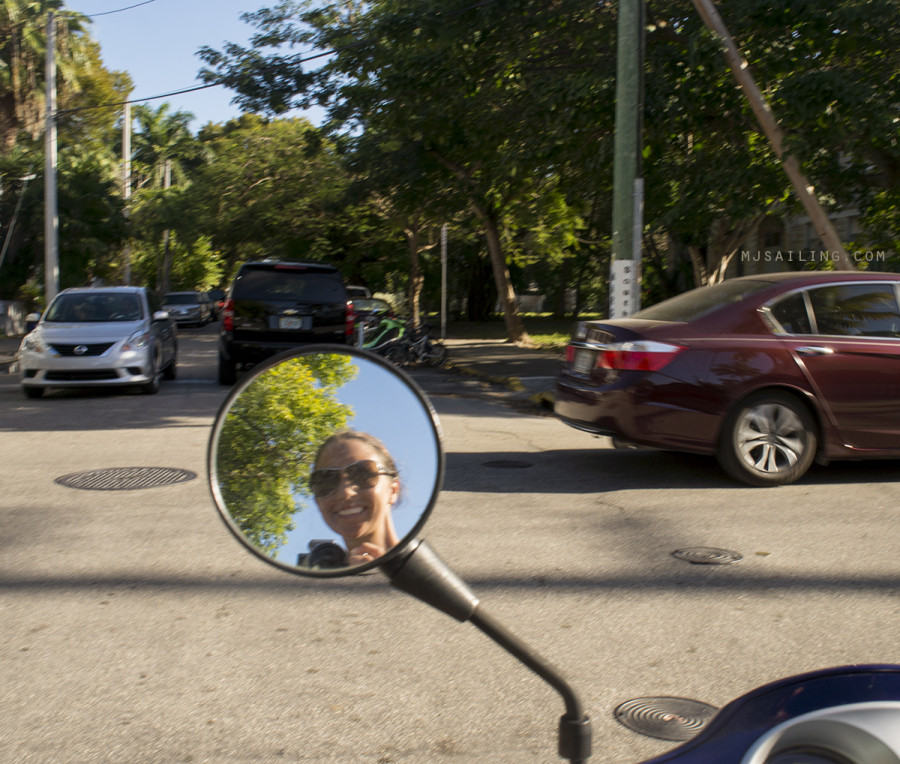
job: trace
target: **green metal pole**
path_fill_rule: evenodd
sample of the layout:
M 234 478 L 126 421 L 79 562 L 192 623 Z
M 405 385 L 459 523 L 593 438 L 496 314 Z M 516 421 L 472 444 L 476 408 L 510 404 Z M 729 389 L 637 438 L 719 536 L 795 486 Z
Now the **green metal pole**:
M 616 114 L 614 150 L 613 207 L 613 240 L 610 291 L 610 317 L 623 317 L 635 312 L 640 307 L 640 264 L 643 198 L 642 171 L 642 135 L 644 40 L 644 0 L 618 0 L 616 99 Z

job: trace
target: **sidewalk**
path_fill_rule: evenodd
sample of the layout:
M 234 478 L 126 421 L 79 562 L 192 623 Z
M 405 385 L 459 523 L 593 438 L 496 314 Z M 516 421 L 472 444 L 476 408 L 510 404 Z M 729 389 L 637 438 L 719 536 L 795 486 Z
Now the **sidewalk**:
M 497 385 L 502 385 L 541 406 L 552 407 L 555 380 L 564 360 L 564 351 L 524 348 L 504 340 L 488 339 L 445 339 L 444 343 L 448 349 L 449 365 L 459 372 L 475 376 Z

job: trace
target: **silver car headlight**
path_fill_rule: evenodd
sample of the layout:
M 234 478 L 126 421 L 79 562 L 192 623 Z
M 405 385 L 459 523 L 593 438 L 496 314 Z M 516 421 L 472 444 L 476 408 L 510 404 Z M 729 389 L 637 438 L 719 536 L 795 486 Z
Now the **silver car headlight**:
M 144 330 L 140 330 L 133 333 L 123 344 L 122 349 L 124 351 L 135 350 L 141 350 L 145 348 L 149 345 L 151 338 L 151 333 Z
M 22 350 L 37 353 L 45 353 L 48 349 L 47 345 L 42 341 L 40 337 L 36 332 L 32 332 L 24 337 L 21 347 Z

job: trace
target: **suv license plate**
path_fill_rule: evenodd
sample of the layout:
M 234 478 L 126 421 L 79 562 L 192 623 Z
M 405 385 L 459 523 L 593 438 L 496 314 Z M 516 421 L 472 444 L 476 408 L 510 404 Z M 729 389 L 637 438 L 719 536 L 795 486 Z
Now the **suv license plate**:
M 295 317 L 281 316 L 278 325 L 280 329 L 293 330 L 304 330 L 310 328 L 311 321 L 311 317 Z
M 576 373 L 585 375 L 589 375 L 594 367 L 595 359 L 595 352 L 590 350 L 582 350 L 576 352 L 572 365 L 572 370 Z

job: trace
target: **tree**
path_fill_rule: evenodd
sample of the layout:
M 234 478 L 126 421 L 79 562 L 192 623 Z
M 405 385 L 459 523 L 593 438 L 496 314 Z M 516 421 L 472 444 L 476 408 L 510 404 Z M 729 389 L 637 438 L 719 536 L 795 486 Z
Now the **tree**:
M 322 260 L 342 264 L 348 257 L 348 242 L 353 241 L 361 224 L 344 194 L 349 181 L 337 152 L 308 121 L 301 119 L 268 120 L 255 115 L 247 115 L 222 125 L 208 125 L 198 135 L 203 150 L 210 160 L 196 175 L 191 195 L 192 214 L 209 234 L 214 247 L 224 253 L 229 271 L 241 260 L 257 257 Z
M 0 272 L 0 295 L 15 298 L 23 284 L 40 282 L 43 263 L 41 189 L 42 148 L 39 139 L 44 128 L 46 39 L 48 15 L 53 12 L 56 20 L 57 116 L 59 149 L 58 190 L 60 224 L 60 277 L 62 285 L 82 284 L 93 277 L 111 277 L 116 273 L 115 252 L 125 232 L 118 195 L 115 158 L 109 146 L 116 117 L 114 110 L 94 108 L 99 104 L 119 101 L 131 85 L 126 75 L 104 69 L 98 47 L 85 30 L 86 17 L 63 10 L 63 4 L 54 0 L 1 0 L 0 5 L 0 148 L 0 192 L 17 190 L 18 178 L 34 174 L 39 178 L 29 185 Z M 9 222 L 7 203 L 15 198 L 11 192 L 0 197 L 0 223 Z
M 132 182 L 136 191 L 145 188 L 162 189 L 187 183 L 190 169 L 198 164 L 199 158 L 198 145 L 188 127 L 194 115 L 181 109 L 170 113 L 168 103 L 164 103 L 155 109 L 142 105 L 135 105 L 133 114 L 138 127 L 132 138 Z
M 611 173 L 616 31 L 615 4 L 586 4 L 572 0 L 472 4 L 378 0 L 372 3 L 334 3 L 324 6 L 286 2 L 246 17 L 259 30 L 248 49 L 229 44 L 222 52 L 204 49 L 205 79 L 233 87 L 242 106 L 276 113 L 315 102 L 326 106 L 333 128 L 342 130 L 350 149 L 415 160 L 378 179 L 383 197 L 408 219 L 431 220 L 428 204 L 436 197 L 456 212 L 471 211 L 481 222 L 512 339 L 520 338 L 511 289 L 516 269 L 509 244 L 537 242 L 531 268 L 546 267 L 553 280 L 603 268 L 610 223 L 606 213 Z M 739 243 L 762 217 L 796 211 L 789 184 L 735 86 L 719 48 L 689 3 L 649 0 L 645 118 L 645 217 L 652 240 L 671 239 L 674 250 L 692 253 L 700 283 L 720 278 Z M 728 23 L 789 135 L 789 145 L 808 173 L 840 205 L 864 202 L 897 176 L 897 50 L 889 38 L 898 21 L 898 0 L 842 0 L 812 12 L 809 3 L 773 4 L 759 0 L 742 0 L 728 5 Z M 563 248 L 539 234 L 552 229 L 553 204 L 539 209 L 551 217 L 529 221 L 519 213 L 535 199 L 560 193 L 579 227 Z M 308 72 L 292 45 L 331 52 L 326 64 Z M 415 217 L 402 195 L 414 189 L 421 201 Z M 657 268 L 656 290 L 676 282 Z M 407 168 L 416 168 L 422 181 L 408 182 Z
M 47 42 L 46 33 L 49 14 L 53 13 L 57 21 L 56 26 L 58 46 L 56 57 L 58 71 L 59 105 L 61 109 L 70 95 L 79 91 L 81 75 L 89 71 L 84 15 L 62 10 L 64 0 L 1 0 L 0 5 L 0 148 L 5 153 L 11 150 L 22 132 L 34 139 L 43 131 L 44 107 L 44 80 Z
M 134 115 L 139 129 L 132 137 L 133 153 L 132 157 L 133 183 L 136 189 L 135 209 L 138 216 L 163 219 L 170 223 L 183 210 L 183 195 L 170 192 L 173 186 L 184 186 L 189 183 L 188 168 L 199 162 L 198 145 L 188 127 L 194 115 L 180 110 L 170 113 L 168 104 L 163 104 L 154 110 L 142 105 L 135 107 Z M 159 232 L 162 254 L 155 280 L 158 290 L 162 293 L 169 291 L 172 262 L 171 227 L 165 227 Z
M 790 187 L 747 104 L 736 89 L 716 40 L 703 26 L 698 15 L 683 3 L 655 0 L 649 4 L 646 92 L 646 217 L 661 226 L 693 256 L 697 284 L 719 279 L 743 240 L 766 215 L 782 216 L 799 209 Z M 845 0 L 813 8 L 807 3 L 774 4 L 755 0 L 742 0 L 722 9 L 727 24 L 787 135 L 786 150 L 798 158 L 831 210 L 864 202 L 872 188 L 891 177 L 892 160 L 896 162 L 898 90 L 895 76 L 900 60 L 890 38 L 900 19 L 897 0 Z
M 329 104 L 332 121 L 348 130 L 392 136 L 400 149 L 416 152 L 420 166 L 428 170 L 433 190 L 453 178 L 458 209 L 471 209 L 483 227 L 510 340 L 528 340 L 517 311 L 503 240 L 512 210 L 520 200 L 531 198 L 559 171 L 560 148 L 575 132 L 580 153 L 598 132 L 596 124 L 584 125 L 597 113 L 595 79 L 584 85 L 585 67 L 597 67 L 596 36 L 587 37 L 605 10 L 568 1 L 547 5 L 523 0 L 517 8 L 486 6 L 452 12 L 443 5 L 390 0 L 360 8 L 333 5 L 303 13 L 291 2 L 247 17 L 262 30 L 254 40 L 257 49 L 272 44 L 310 42 L 335 54 L 318 72 L 304 74 L 297 58 L 228 46 L 223 54 L 206 49 L 202 57 L 214 68 L 205 70 L 204 77 L 238 89 L 240 103 L 249 108 L 285 109 L 314 100 Z M 598 100 L 609 113 L 609 99 Z M 578 103 L 587 109 L 569 109 Z

